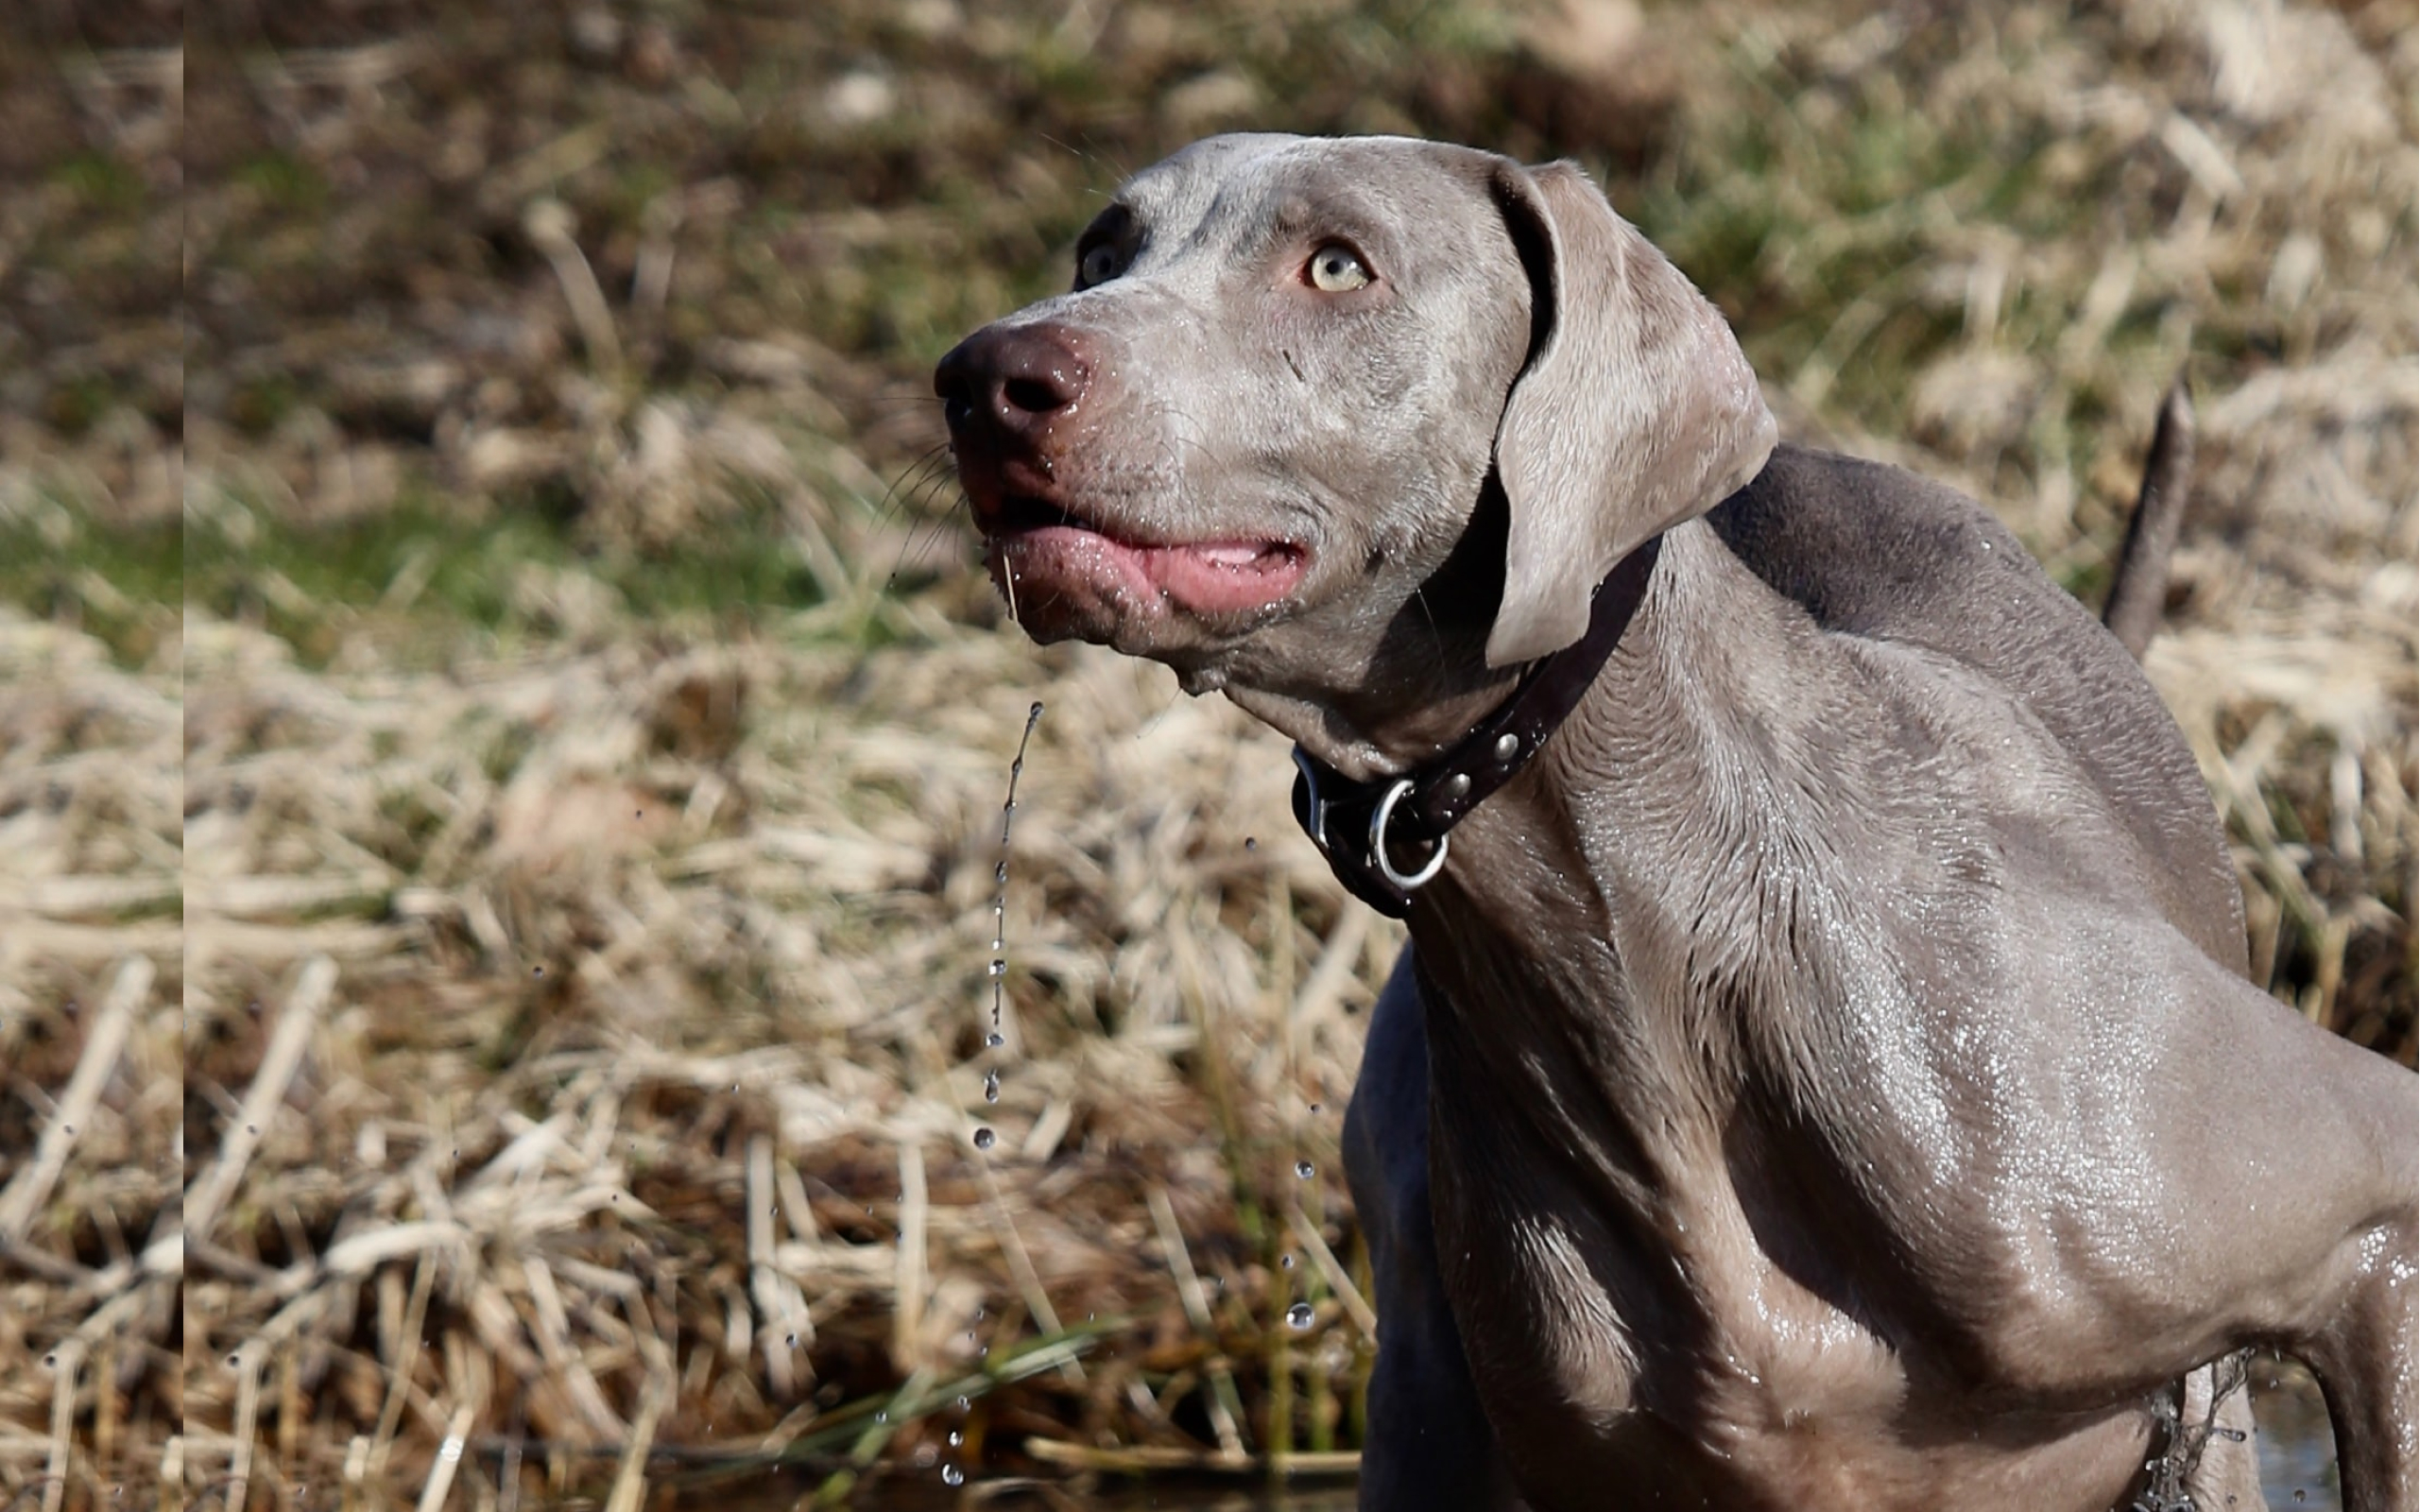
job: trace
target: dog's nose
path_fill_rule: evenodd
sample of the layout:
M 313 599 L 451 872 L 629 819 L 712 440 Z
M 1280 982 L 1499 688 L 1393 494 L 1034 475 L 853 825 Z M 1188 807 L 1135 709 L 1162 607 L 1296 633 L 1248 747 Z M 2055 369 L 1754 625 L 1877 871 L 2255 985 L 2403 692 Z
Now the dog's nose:
M 934 383 L 953 438 L 971 426 L 992 426 L 1031 442 L 1039 439 L 1052 421 L 1079 404 L 1091 377 L 1091 366 L 1070 336 L 1048 326 L 991 327 L 976 333 L 949 352 L 936 368 Z

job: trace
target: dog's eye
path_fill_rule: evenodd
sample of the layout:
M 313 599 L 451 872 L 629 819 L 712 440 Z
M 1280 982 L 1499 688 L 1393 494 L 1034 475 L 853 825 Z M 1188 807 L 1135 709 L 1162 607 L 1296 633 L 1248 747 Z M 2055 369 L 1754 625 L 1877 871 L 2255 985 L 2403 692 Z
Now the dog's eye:
M 1087 288 L 1115 277 L 1124 266 L 1124 255 L 1120 247 L 1113 243 L 1103 242 L 1083 252 L 1079 261 L 1077 287 Z
M 1312 256 L 1307 268 L 1309 280 L 1315 288 L 1331 293 L 1348 292 L 1367 285 L 1372 280 L 1370 272 L 1353 250 L 1340 243 L 1330 243 L 1319 248 Z

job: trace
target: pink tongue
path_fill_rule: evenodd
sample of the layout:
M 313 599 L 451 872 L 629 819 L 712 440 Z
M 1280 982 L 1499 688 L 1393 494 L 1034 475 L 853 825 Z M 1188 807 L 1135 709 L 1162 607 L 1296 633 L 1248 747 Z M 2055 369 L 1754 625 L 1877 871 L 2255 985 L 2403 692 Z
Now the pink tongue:
M 1140 565 L 1159 590 L 1198 611 L 1238 611 L 1261 609 L 1288 593 L 1302 576 L 1300 560 L 1285 552 L 1250 542 L 1220 542 L 1196 545 L 1141 549 L 1137 554 Z
M 1203 559 L 1220 565 L 1240 567 L 1252 565 L 1262 554 L 1263 547 L 1243 541 L 1202 545 L 1193 548 L 1195 554 Z
M 1017 580 L 1060 581 L 1123 596 L 1128 612 L 1154 613 L 1156 600 L 1170 599 L 1198 612 L 1257 611 L 1279 600 L 1300 581 L 1306 566 L 1302 554 L 1269 542 L 1233 541 L 1168 546 L 1127 545 L 1083 526 L 1053 524 L 1010 537 Z

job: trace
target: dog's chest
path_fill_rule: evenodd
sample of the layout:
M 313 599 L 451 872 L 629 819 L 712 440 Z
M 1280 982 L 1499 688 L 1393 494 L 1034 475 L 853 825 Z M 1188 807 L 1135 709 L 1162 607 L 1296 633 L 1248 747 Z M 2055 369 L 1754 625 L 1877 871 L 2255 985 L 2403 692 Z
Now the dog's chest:
M 1912 1387 L 1904 1358 L 1864 1320 L 1802 1284 L 1764 1251 L 1737 1199 L 1714 1190 L 1618 1219 L 1554 1176 L 1556 1161 L 1539 1156 L 1507 1170 L 1502 1145 L 1482 1156 L 1494 1178 L 1479 1180 L 1471 1150 L 1440 1126 L 1432 1132 L 1439 1254 L 1475 1381 L 1500 1439 L 1537 1507 L 1604 1505 L 1603 1487 L 1619 1484 L 1645 1504 L 1831 1512 L 1960 1507 L 2097 1512 L 2119 1504 L 2149 1430 L 2141 1414 L 2118 1411 L 2026 1446 L 1968 1433 L 1967 1406 Z

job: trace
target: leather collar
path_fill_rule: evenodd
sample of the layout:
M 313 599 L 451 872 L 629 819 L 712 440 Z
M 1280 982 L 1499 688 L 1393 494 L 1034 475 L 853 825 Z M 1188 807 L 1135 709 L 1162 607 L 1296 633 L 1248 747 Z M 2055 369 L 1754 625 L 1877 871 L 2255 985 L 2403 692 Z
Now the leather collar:
M 1293 791 L 1294 815 L 1347 889 L 1389 918 L 1406 917 L 1414 893 L 1444 867 L 1451 827 L 1520 771 L 1581 701 L 1629 625 L 1644 597 L 1659 552 L 1660 537 L 1654 537 L 1625 556 L 1594 592 L 1589 626 L 1580 641 L 1532 664 L 1506 701 L 1436 760 L 1414 771 L 1371 782 L 1351 780 L 1296 745 L 1293 753 L 1298 773 Z M 1398 856 L 1413 857 L 1408 869 L 1396 862 Z

